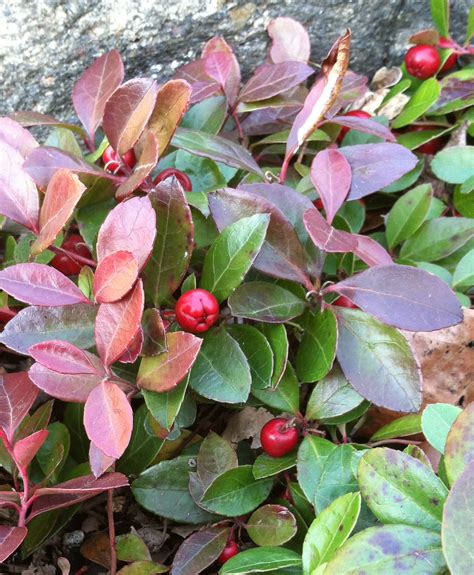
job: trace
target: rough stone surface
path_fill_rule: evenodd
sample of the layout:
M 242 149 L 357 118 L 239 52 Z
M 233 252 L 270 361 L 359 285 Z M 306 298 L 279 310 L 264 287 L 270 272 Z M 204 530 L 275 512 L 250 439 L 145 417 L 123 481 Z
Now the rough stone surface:
M 241 62 L 244 76 L 265 57 L 267 41 L 266 26 L 271 19 L 280 15 L 295 17 L 309 28 L 313 45 L 312 59 L 318 63 L 341 31 L 350 26 L 353 30 L 352 69 L 369 74 L 382 65 L 400 62 L 409 35 L 430 25 L 429 0 L 257 0 L 253 2 L 218 0 L 62 0 L 8 0 L 0 3 L 0 115 L 21 109 L 33 109 L 65 119 L 72 115 L 70 96 L 72 85 L 81 72 L 95 57 L 114 47 L 120 51 L 126 64 L 127 77 L 147 75 L 162 81 L 170 77 L 177 67 L 199 54 L 201 45 L 213 35 L 221 34 L 232 44 Z M 463 39 L 470 0 L 451 0 L 451 28 L 456 38 Z

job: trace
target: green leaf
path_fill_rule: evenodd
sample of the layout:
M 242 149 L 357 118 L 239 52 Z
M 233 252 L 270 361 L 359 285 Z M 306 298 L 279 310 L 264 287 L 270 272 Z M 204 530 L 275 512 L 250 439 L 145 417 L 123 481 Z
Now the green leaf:
M 238 466 L 238 461 L 236 453 L 230 442 L 221 437 L 212 430 L 206 437 L 201 444 L 197 460 L 197 472 L 205 488 L 209 487 L 214 480 L 225 472 Z
M 400 114 L 392 123 L 392 127 L 396 129 L 403 127 L 412 123 L 425 114 L 434 103 L 438 100 L 441 89 L 439 82 L 434 78 L 429 78 L 423 82 L 412 96 Z
M 452 276 L 450 272 L 444 268 L 439 265 L 426 262 L 416 262 L 416 267 L 423 269 L 428 272 L 432 274 L 437 276 L 444 281 L 450 286 L 452 285 Z
M 467 193 L 462 193 L 460 187 L 456 185 L 454 192 L 453 199 L 453 203 L 455 208 L 459 214 L 468 218 L 474 218 L 474 191 Z
M 432 19 L 437 31 L 439 32 L 440 36 L 449 37 L 449 0 L 430 0 L 431 15 Z
M 166 573 L 169 571 L 169 568 L 163 565 L 158 564 L 151 561 L 136 561 L 132 563 L 121 568 L 117 573 L 117 575 L 153 575 L 157 574 Z
M 268 478 L 259 480 L 254 479 L 251 465 L 244 465 L 239 467 L 228 470 L 216 478 L 211 484 L 205 492 L 202 501 L 203 505 L 208 509 L 216 513 L 227 516 L 234 516 L 249 513 L 266 500 L 273 486 L 273 480 Z
M 189 492 L 189 472 L 194 470 L 191 459 L 187 456 L 179 456 L 171 460 L 161 462 L 143 472 L 131 485 L 133 495 L 139 504 L 147 510 L 155 514 L 178 522 L 196 524 L 212 521 L 213 516 L 196 505 Z
M 189 377 L 186 377 L 173 389 L 169 391 L 160 393 L 143 389 L 142 392 L 148 409 L 155 420 L 166 430 L 170 431 L 173 425 L 183 403 L 188 385 Z
M 474 284 L 474 249 L 466 254 L 460 261 L 456 267 L 455 271 L 453 275 L 453 289 L 470 289 Z
M 112 208 L 116 205 L 116 201 L 112 198 L 109 198 L 103 201 L 87 205 L 78 209 L 75 218 L 79 226 L 79 230 L 82 237 L 90 250 L 94 250 L 96 243 L 99 230 Z
M 462 410 L 458 407 L 450 404 L 440 403 L 426 406 L 422 414 L 421 422 L 422 426 L 422 431 L 427 441 L 443 455 L 445 451 L 445 446 L 448 434 L 454 422 Z
M 395 203 L 388 215 L 386 222 L 386 234 L 388 245 L 391 248 L 405 240 L 416 232 L 425 220 L 430 206 L 432 195 L 432 188 L 430 184 L 422 184 L 402 195 Z
M 276 475 L 293 467 L 296 465 L 296 452 L 292 452 L 281 457 L 275 458 L 263 453 L 258 456 L 253 464 L 253 474 L 256 479 L 259 479 Z
M 354 390 L 345 377 L 337 364 L 336 364 L 328 375 L 315 386 L 308 401 L 306 412 L 306 418 L 310 420 L 317 420 L 323 422 L 334 424 L 344 423 L 344 415 L 350 414 L 360 406 L 367 403 L 361 395 Z
M 302 314 L 306 307 L 306 302 L 287 290 L 278 285 L 261 281 L 256 282 L 251 282 L 240 285 L 231 295 L 228 302 L 232 315 L 263 322 L 276 323 L 282 323 Z
M 229 536 L 229 529 L 215 527 L 196 532 L 184 540 L 177 551 L 173 561 L 172 570 L 172 575 L 196 575 L 200 573 L 216 560 L 224 548 Z
M 411 414 L 403 416 L 392 421 L 385 425 L 372 435 L 370 439 L 371 442 L 414 435 L 422 432 L 421 419 L 421 415 L 417 414 Z
M 68 456 L 70 447 L 70 436 L 68 428 L 62 422 L 54 422 L 47 427 L 48 435 L 45 441 L 37 453 L 36 458 L 44 475 L 53 483 L 57 483 L 59 476 Z
M 206 255 L 204 262 L 200 287 L 209 291 L 221 302 L 226 299 L 241 283 L 256 257 L 264 241 L 269 221 L 269 214 L 257 214 L 237 221 L 225 228 L 213 243 Z
M 298 482 L 307 499 L 312 502 L 324 468 L 325 463 L 330 454 L 336 449 L 335 445 L 329 441 L 320 437 L 308 435 L 303 440 L 298 450 L 297 459 L 297 474 Z
M 116 545 L 117 559 L 128 562 L 139 561 L 151 561 L 151 556 L 147 546 L 141 538 L 136 534 L 132 532 L 127 534 L 116 536 Z
M 470 11 L 469 11 L 467 27 L 466 32 L 466 45 L 468 45 L 474 35 L 474 7 L 471 7 Z
M 272 505 L 268 504 L 261 507 L 252 513 L 248 520 L 246 529 L 249 536 L 255 544 L 261 547 L 281 546 L 293 538 L 297 530 L 296 520 L 293 514 L 285 507 L 278 505 Z
M 84 405 L 77 403 L 67 403 L 64 412 L 63 421 L 69 431 L 71 439 L 70 453 L 76 461 L 82 462 L 88 460 L 89 447 L 90 443 L 86 433 L 83 422 L 84 416 Z
M 461 194 L 468 194 L 474 190 L 474 174 L 462 183 L 459 190 Z
M 458 416 L 454 422 L 448 434 L 445 446 L 445 464 L 447 476 L 451 486 L 456 481 L 470 462 L 474 460 L 474 403 L 470 403 Z
M 440 179 L 446 182 L 454 184 L 461 184 L 470 178 L 474 175 L 474 146 L 452 146 L 443 149 L 435 155 L 431 163 L 431 167 L 435 175 Z
M 233 557 L 225 563 L 219 572 L 220 575 L 238 575 L 254 573 L 261 573 L 272 572 L 284 574 L 282 570 L 286 568 L 301 566 L 301 559 L 300 555 L 291 550 L 279 547 L 260 547 L 246 550 Z
M 387 524 L 404 524 L 439 531 L 442 518 L 442 509 L 447 493 L 447 488 L 431 469 L 418 460 L 402 452 L 387 448 L 375 448 L 365 453 L 360 461 L 358 469 L 358 479 L 362 494 L 370 509 L 381 522 Z
M 313 522 L 305 538 L 302 553 L 304 575 L 311 575 L 315 569 L 330 560 L 336 551 L 340 548 L 350 535 L 357 521 L 361 506 L 361 497 L 359 492 L 346 494 L 336 499 L 325 509 L 321 512 Z
M 401 525 L 388 525 L 386 526 L 369 528 L 355 535 L 339 550 L 331 561 L 327 564 L 324 575 L 397 575 L 408 573 L 412 575 L 443 575 L 447 572 L 441 548 L 441 541 L 439 535 L 431 531 L 416 527 Z
M 238 403 L 247 401 L 251 386 L 251 374 L 248 362 L 243 352 L 237 343 L 228 332 L 222 329 L 213 329 L 205 337 L 200 352 L 191 370 L 189 384 L 191 388 L 204 397 L 224 403 Z
M 338 316 L 339 337 L 337 355 L 340 366 L 350 384 L 364 397 L 377 405 L 401 412 L 417 412 L 421 402 L 421 388 L 420 373 L 412 352 L 406 340 L 399 331 L 358 310 L 338 308 L 337 312 Z
M 323 468 L 318 480 L 315 490 L 314 502 L 317 513 L 321 513 L 326 507 L 336 499 L 344 494 L 356 491 L 358 487 L 353 468 L 354 448 L 349 445 L 339 445 L 334 448 L 324 462 Z
M 226 329 L 237 342 L 245 355 L 249 364 L 252 378 L 252 389 L 263 389 L 268 388 L 271 384 L 274 364 L 273 351 L 266 337 L 259 330 L 252 326 L 248 325 L 235 325 L 227 326 Z
M 223 124 L 227 108 L 225 96 L 214 96 L 206 99 L 196 104 L 189 109 L 181 121 L 180 126 L 186 128 L 194 130 L 198 130 L 212 134 L 218 134 Z
M 252 389 L 252 394 L 265 404 L 277 410 L 296 414 L 299 409 L 299 385 L 293 367 L 287 362 L 284 374 L 276 388 L 258 389 Z
M 442 535 L 443 549 L 451 575 L 465 575 L 471 572 L 474 562 L 474 558 L 472 542 L 472 521 L 474 505 L 474 462 L 471 462 L 461 474 L 453 485 L 446 501 L 443 513 Z
M 336 351 L 337 339 L 337 324 L 335 315 L 331 310 L 327 310 L 314 312 L 310 310 L 306 312 L 302 320 L 302 326 L 304 330 L 304 334 L 298 349 L 296 360 L 296 371 L 299 379 L 303 382 L 313 382 L 322 379 L 330 370 L 333 364 Z
M 277 387 L 284 374 L 287 365 L 289 346 L 288 337 L 285 326 L 281 324 L 269 324 L 261 323 L 257 328 L 264 334 L 272 349 L 274 361 L 274 365 L 271 384 L 273 388 Z

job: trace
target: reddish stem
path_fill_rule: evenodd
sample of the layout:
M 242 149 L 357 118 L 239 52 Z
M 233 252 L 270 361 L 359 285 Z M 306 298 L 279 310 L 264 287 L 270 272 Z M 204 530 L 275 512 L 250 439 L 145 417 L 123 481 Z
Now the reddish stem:
M 98 265 L 94 260 L 81 256 L 63 248 L 62 247 L 50 246 L 48 249 L 54 253 L 60 255 L 65 255 L 74 261 L 80 264 L 87 265 L 94 268 Z
M 0 430 L 0 437 L 9 455 L 17 468 L 23 483 L 23 492 L 20 496 L 21 502 L 21 507 L 19 508 L 18 527 L 24 527 L 26 522 L 26 515 L 28 510 L 29 500 L 28 502 L 29 494 L 29 484 L 27 472 L 27 469 L 19 464 L 15 456 L 13 447 L 9 439 L 3 430 Z
M 282 165 L 282 166 L 279 179 L 279 183 L 282 185 L 284 184 L 286 179 L 287 173 L 291 159 L 291 156 L 286 156 Z
M 113 513 L 113 491 L 112 489 L 107 492 L 107 509 L 108 525 L 110 548 L 110 559 L 111 563 L 110 568 L 110 575 L 116 575 L 117 571 L 117 561 L 116 548 L 115 531 L 115 527 Z

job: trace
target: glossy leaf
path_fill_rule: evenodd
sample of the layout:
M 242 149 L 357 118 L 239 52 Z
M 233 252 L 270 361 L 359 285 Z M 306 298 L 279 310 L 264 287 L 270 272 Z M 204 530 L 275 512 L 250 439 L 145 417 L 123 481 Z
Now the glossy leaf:
M 337 445 L 335 449 L 330 452 L 324 462 L 321 473 L 318 478 L 315 488 L 314 502 L 315 508 L 318 514 L 320 513 L 337 498 L 345 494 L 353 492 L 357 490 L 357 481 L 355 477 L 354 462 L 355 452 L 351 445 L 344 444 Z
M 465 289 L 469 290 L 474 284 L 474 249 L 472 249 L 460 260 L 456 267 L 453 275 L 452 284 L 454 289 L 458 289 L 463 290 Z
M 425 114 L 438 99 L 441 91 L 441 87 L 438 81 L 434 78 L 430 78 L 422 82 L 419 86 L 396 119 L 392 123 L 393 128 L 398 129 L 412 123 Z
M 360 461 L 358 468 L 358 480 L 362 494 L 370 509 L 383 524 L 402 524 L 417 527 L 422 527 L 438 532 L 441 526 L 443 504 L 448 492 L 446 487 L 441 480 L 437 478 L 431 469 L 416 459 L 402 452 L 387 448 L 376 448 L 365 453 Z
M 418 186 L 401 196 L 395 203 L 390 211 L 386 220 L 386 234 L 388 245 L 391 248 L 405 240 L 415 233 L 426 219 L 431 202 L 432 196 L 432 187 L 428 184 L 423 184 Z
M 293 538 L 297 531 L 296 520 L 292 513 L 284 506 L 267 504 L 254 511 L 247 522 L 247 532 L 249 536 L 255 544 L 261 547 L 274 547 L 281 546 L 288 541 Z
M 229 533 L 227 528 L 213 527 L 196 532 L 186 539 L 185 539 L 178 549 L 174 558 L 171 573 L 171 575 L 196 575 L 202 571 L 215 561 L 225 547 Z
M 49 425 L 47 429 L 48 433 L 45 441 L 39 450 L 36 457 L 38 463 L 42 471 L 47 479 L 47 483 L 56 483 L 68 457 L 70 448 L 71 441 L 69 431 L 63 423 L 57 421 Z
M 417 412 L 421 401 L 421 383 L 419 369 L 406 340 L 398 331 L 377 321 L 358 310 L 338 308 L 337 314 L 339 333 L 337 357 L 341 367 L 350 384 L 364 397 L 377 405 L 401 412 Z
M 442 403 L 437 403 L 426 406 L 422 413 L 421 420 L 422 431 L 427 441 L 437 450 L 444 455 L 447 436 L 452 426 L 462 410 L 458 407 L 450 404 Z
M 288 335 L 285 326 L 281 324 L 268 324 L 262 323 L 257 327 L 264 335 L 272 348 L 274 360 L 274 365 L 271 383 L 273 388 L 277 387 L 285 373 L 287 365 L 289 350 L 289 344 Z
M 88 68 L 75 83 L 72 94 L 73 105 L 78 116 L 85 128 L 90 138 L 92 139 L 97 128 L 101 123 L 107 101 L 121 84 L 124 76 L 124 67 L 119 53 L 115 50 L 111 50 L 100 57 Z
M 270 218 L 269 214 L 256 214 L 256 215 L 241 219 L 226 227 L 213 243 L 207 253 L 204 262 L 200 286 L 213 294 L 219 302 L 224 300 L 240 285 L 258 254 L 265 238 Z
M 65 401 L 78 402 L 82 403 L 86 401 L 91 391 L 102 382 L 103 376 L 95 373 L 78 373 L 70 374 L 57 372 L 44 366 L 39 363 L 35 363 L 29 370 L 29 375 L 36 386 L 51 396 Z
M 123 155 L 134 146 L 141 134 L 153 110 L 156 97 L 156 84 L 153 80 L 146 78 L 137 78 L 128 81 L 118 88 L 108 100 L 105 106 L 103 118 L 103 129 L 112 147 L 118 154 Z
M 329 441 L 320 437 L 307 435 L 303 440 L 298 450 L 297 466 L 298 474 L 298 482 L 306 497 L 309 501 L 313 501 L 317 486 L 323 471 L 324 465 L 327 459 L 336 446 Z
M 116 541 L 117 559 L 121 561 L 144 561 L 151 560 L 151 556 L 147 546 L 141 537 L 133 532 L 117 536 Z
M 265 389 L 252 389 L 252 394 L 265 404 L 280 411 L 284 411 L 295 414 L 299 411 L 299 390 L 298 381 L 290 363 L 286 363 L 286 368 L 284 373 L 279 381 L 278 386 Z
M 160 392 L 150 391 L 141 389 L 147 406 L 154 419 L 167 431 L 171 430 L 179 413 L 184 401 L 186 397 L 186 392 L 188 385 L 188 377 L 179 383 L 172 389 L 166 392 Z
M 308 310 L 302 320 L 304 331 L 298 350 L 296 358 L 296 371 L 299 379 L 303 382 L 312 382 L 320 380 L 329 372 L 332 367 L 336 351 L 337 339 L 337 324 L 336 319 L 331 310 L 317 311 L 315 312 Z
M 332 117 L 329 121 L 332 123 L 346 127 L 351 130 L 355 130 L 360 133 L 366 134 L 387 140 L 391 142 L 396 142 L 396 138 L 389 128 L 374 119 L 362 118 L 356 116 L 343 115 Z M 344 137 L 344 144 L 346 145 L 347 141 Z M 352 141 L 351 144 L 360 143 Z
M 327 149 L 318 153 L 315 157 L 311 165 L 311 180 L 317 191 L 322 201 L 325 210 L 328 223 L 332 222 L 337 212 L 345 200 L 351 186 L 351 182 L 352 176 L 351 167 L 342 153 L 337 150 Z
M 5 562 L 16 550 L 21 544 L 25 538 L 28 531 L 26 527 L 13 527 L 4 525 L 0 525 L 0 562 Z
M 105 371 L 98 357 L 71 344 L 66 341 L 56 340 L 37 343 L 30 347 L 28 352 L 33 358 L 44 366 L 55 371 L 66 374 L 95 374 L 99 376 L 105 376 Z
M 314 244 L 323 251 L 334 253 L 348 252 L 357 250 L 358 240 L 354 235 L 344 231 L 337 230 L 327 223 L 317 209 L 312 208 L 305 212 L 304 217 L 304 223 L 310 237 Z
M 454 483 L 474 458 L 474 403 L 470 403 L 458 416 L 452 426 L 448 434 L 445 446 L 445 466 L 450 485 Z
M 474 146 L 454 146 L 447 147 L 439 152 L 432 161 L 431 167 L 435 175 L 440 179 L 449 183 L 456 184 L 461 184 L 474 175 L 474 170 L 473 166 L 474 158 Z
M 5 373 L 0 375 L 0 426 L 9 441 L 12 442 L 15 432 L 32 406 L 38 394 L 38 390 L 33 384 L 26 372 L 19 372 L 15 373 Z
M 117 251 L 109 254 L 100 261 L 96 269 L 93 282 L 93 288 L 95 299 L 98 303 L 110 303 L 119 300 L 127 294 L 133 286 L 138 276 L 138 266 L 135 258 L 129 251 Z
M 133 423 L 133 412 L 125 394 L 117 385 L 107 381 L 104 381 L 92 390 L 85 404 L 84 417 L 84 423 L 87 435 L 95 445 L 107 455 L 113 458 L 119 458 L 125 450 L 131 438 Z
M 270 22 L 267 29 L 268 34 L 272 40 L 272 45 L 270 49 L 270 58 L 275 63 L 290 61 L 295 61 L 308 62 L 310 55 L 310 41 L 308 33 L 304 27 L 297 21 L 288 17 L 278 17 Z
M 139 387 L 150 391 L 161 392 L 169 391 L 180 383 L 192 367 L 199 353 L 203 340 L 189 333 L 183 332 L 176 332 L 167 334 L 166 339 L 166 351 L 154 357 L 144 357 L 141 362 L 137 378 L 137 383 Z
M 296 87 L 307 79 L 313 72 L 312 68 L 304 63 L 293 61 L 288 61 L 272 64 L 264 64 L 259 67 L 243 87 L 239 96 L 239 101 L 244 102 L 251 102 L 268 99 L 281 93 Z
M 280 547 L 269 547 L 261 548 L 259 547 L 245 550 L 228 560 L 219 572 L 222 575 L 237 575 L 242 574 L 271 572 L 276 573 L 284 573 L 283 569 L 295 567 L 298 568 L 301 564 L 301 559 L 299 554 L 292 550 Z
M 206 489 L 211 485 L 214 480 L 225 472 L 238 467 L 238 460 L 236 451 L 230 442 L 211 430 L 208 435 L 203 440 L 200 447 L 197 460 L 197 473 L 202 486 Z
M 271 457 L 265 453 L 260 454 L 255 460 L 252 471 L 255 478 L 259 479 L 276 475 L 293 467 L 296 465 L 296 452 L 291 452 L 291 453 L 278 458 Z
M 101 476 L 115 463 L 116 459 L 107 455 L 98 447 L 91 441 L 89 449 L 88 457 L 91 470 L 94 476 L 97 478 Z
M 370 442 L 381 441 L 388 439 L 404 437 L 418 434 L 422 432 L 421 421 L 421 416 L 418 414 L 410 414 L 398 418 L 384 425 L 375 432 L 370 438 Z
M 26 157 L 33 149 L 39 145 L 31 133 L 23 127 L 19 123 L 8 117 L 0 117 L 0 140 L 21 154 L 19 155 Z
M 159 310 L 155 308 L 150 308 L 145 310 L 142 319 L 142 326 L 144 338 L 141 355 L 144 357 L 151 357 L 156 356 L 165 351 L 166 351 L 166 337 L 165 326 L 161 317 Z

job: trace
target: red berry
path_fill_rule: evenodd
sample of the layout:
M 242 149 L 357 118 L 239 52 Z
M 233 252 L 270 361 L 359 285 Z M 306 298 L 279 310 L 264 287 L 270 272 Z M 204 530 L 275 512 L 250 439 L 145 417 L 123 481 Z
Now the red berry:
M 358 307 L 352 303 L 353 302 L 346 297 L 342 295 L 341 294 L 332 304 L 341 307 L 354 309 L 358 309 Z
M 50 264 L 64 274 L 69 276 L 78 274 L 83 266 L 65 253 L 55 255 Z M 89 259 L 91 258 L 91 254 L 84 242 L 83 238 L 77 234 L 72 234 L 62 242 L 62 248 L 72 253 Z
M 294 427 L 288 426 L 288 420 L 280 417 L 281 418 L 275 418 L 267 422 L 262 428 L 260 435 L 260 439 L 264 452 L 273 457 L 282 457 L 293 450 L 297 444 L 298 440 L 298 430 Z
M 343 116 L 356 117 L 365 119 L 369 119 L 373 116 L 372 115 L 362 110 L 353 110 L 348 112 Z M 343 126 L 337 138 L 337 142 L 340 143 L 343 139 L 344 137 L 350 129 L 350 128 Z
M 201 333 L 205 332 L 217 321 L 219 312 L 219 305 L 216 299 L 211 293 L 206 290 L 200 289 L 194 289 L 184 293 L 177 301 L 175 310 L 176 314 L 176 321 L 186 330 L 193 333 Z
M 323 203 L 321 199 L 319 198 L 317 198 L 317 199 L 313 201 L 313 205 L 319 210 L 323 209 Z
M 446 142 L 446 138 L 442 137 L 438 137 L 431 140 L 417 147 L 416 150 L 417 151 L 424 154 L 434 155 L 443 148 Z M 421 132 L 432 129 L 437 128 L 435 126 L 422 125 L 424 126 L 412 126 L 406 131 L 413 132 Z
M 407 71 L 410 75 L 420 79 L 427 79 L 437 74 L 441 61 L 440 56 L 437 50 L 434 46 L 426 45 L 417 45 L 409 49 L 405 56 L 405 63 Z
M 457 54 L 455 53 L 451 53 L 444 63 L 441 69 L 442 74 L 451 70 L 456 66 L 457 60 Z
M 221 553 L 217 559 L 217 561 L 221 566 L 225 563 L 231 558 L 239 553 L 240 549 L 235 541 L 231 540 L 226 545 Z
M 108 146 L 103 153 L 102 160 L 106 169 L 111 172 L 116 173 L 116 172 L 123 175 L 126 173 L 121 170 L 121 167 L 125 165 L 130 169 L 131 169 L 135 166 L 136 162 L 135 154 L 133 149 L 128 150 L 120 159 L 120 157 L 111 146 Z
M 173 168 L 167 168 L 158 174 L 154 181 L 155 185 L 163 181 L 168 178 L 175 177 L 183 188 L 185 192 L 192 192 L 192 183 L 189 177 L 185 173 Z

